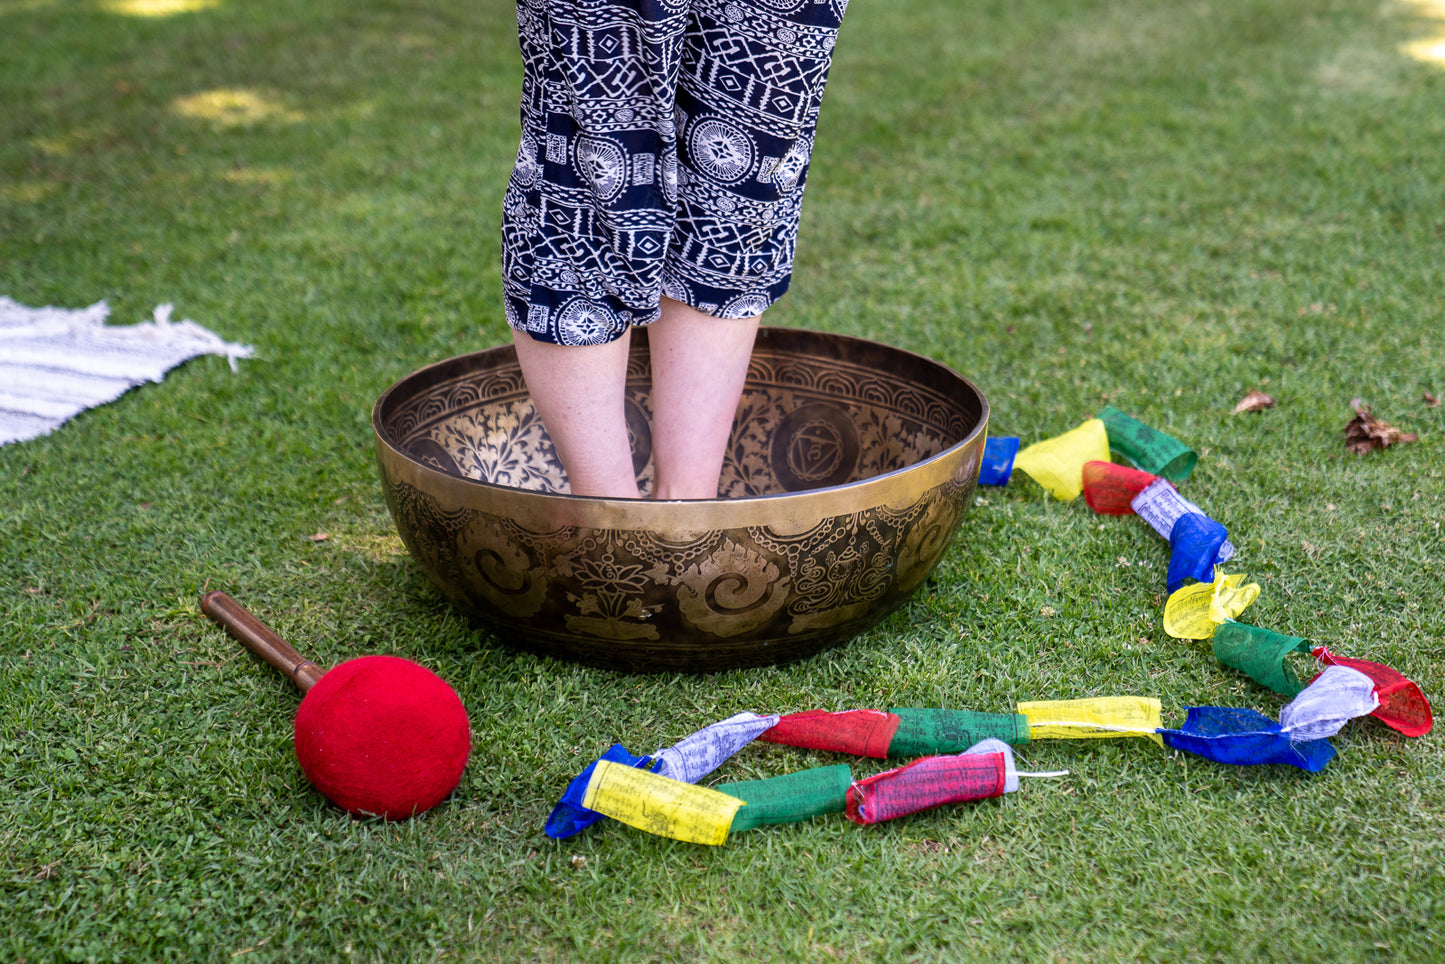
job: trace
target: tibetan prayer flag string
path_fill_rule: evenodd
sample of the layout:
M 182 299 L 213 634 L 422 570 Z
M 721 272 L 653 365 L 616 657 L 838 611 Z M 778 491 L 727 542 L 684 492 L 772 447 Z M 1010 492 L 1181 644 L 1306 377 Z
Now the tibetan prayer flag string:
M 1018 438 L 987 439 L 979 482 L 1005 485 L 1015 464 L 1062 501 L 1084 493 L 1091 510 L 1103 515 L 1137 514 L 1171 544 L 1164 628 L 1175 638 L 1211 639 L 1216 659 L 1290 699 L 1277 722 L 1250 709 L 1190 706 L 1181 729 L 1162 727 L 1160 700 L 1137 696 L 1018 703 L 1013 714 L 929 708 L 869 709 L 765 716 L 744 712 L 712 725 L 649 757 L 635 757 L 618 743 L 572 780 L 546 822 L 547 835 L 562 840 L 608 816 L 651 833 L 711 845 L 725 843 L 728 833 L 839 812 L 859 824 L 873 824 L 950 803 L 984 799 L 1017 790 L 1019 782 L 1012 746 L 1040 739 L 1089 739 L 1138 736 L 1225 765 L 1283 764 L 1319 773 L 1336 754 L 1328 740 L 1351 720 L 1370 714 L 1406 736 L 1419 737 L 1433 728 L 1431 708 L 1419 686 L 1387 665 L 1336 656 L 1323 646 L 1312 650 L 1322 669 L 1305 687 L 1286 659 L 1311 651 L 1307 641 L 1234 621 L 1259 596 L 1260 586 L 1218 569 L 1234 552 L 1224 527 L 1179 493 L 1173 483 L 1188 477 L 1198 458 L 1187 446 L 1110 407 L 1066 434 L 1020 449 Z M 752 740 L 873 758 L 922 757 L 855 783 L 847 765 L 825 766 L 770 779 L 734 782 L 709 790 L 695 784 Z M 1111 449 L 1135 464 L 1134 470 L 1108 461 Z

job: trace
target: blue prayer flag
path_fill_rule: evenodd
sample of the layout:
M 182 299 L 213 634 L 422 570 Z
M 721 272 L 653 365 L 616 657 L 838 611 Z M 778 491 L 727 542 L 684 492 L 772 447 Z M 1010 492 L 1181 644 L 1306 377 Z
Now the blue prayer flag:
M 1158 732 L 1167 746 L 1197 755 L 1223 764 L 1250 765 L 1273 763 L 1288 764 L 1313 773 L 1322 771 L 1336 752 L 1328 740 L 1292 741 L 1277 722 L 1250 709 L 1211 707 L 1189 707 L 1184 728 L 1177 730 L 1160 728 Z

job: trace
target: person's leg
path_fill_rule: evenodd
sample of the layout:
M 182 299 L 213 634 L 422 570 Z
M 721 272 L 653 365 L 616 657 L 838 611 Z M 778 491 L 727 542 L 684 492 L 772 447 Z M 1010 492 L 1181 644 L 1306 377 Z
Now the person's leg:
M 528 391 L 567 472 L 572 494 L 613 498 L 639 498 L 639 492 L 634 472 L 623 403 L 629 342 L 627 334 L 605 344 L 581 346 L 561 345 L 538 341 L 523 332 L 514 332 L 514 342 Z
M 521 142 L 503 203 L 502 234 L 504 305 L 528 387 L 577 494 L 637 498 L 623 408 L 628 327 L 656 321 L 663 264 L 674 221 L 677 190 L 675 92 L 682 51 L 680 39 L 691 17 L 687 3 L 622 0 L 519 0 L 517 8 L 523 71 Z
M 693 0 L 677 94 L 678 201 L 662 283 L 661 317 L 648 328 L 653 365 L 653 447 L 656 498 L 715 498 L 721 467 L 761 314 L 787 290 L 791 276 L 802 193 L 833 46 L 846 3 L 842 0 L 804 4 Z
M 759 318 L 719 319 L 664 296 L 659 320 L 647 327 L 652 369 L 652 447 L 655 469 L 653 499 L 700 499 L 717 497 L 722 463 L 744 383 Z

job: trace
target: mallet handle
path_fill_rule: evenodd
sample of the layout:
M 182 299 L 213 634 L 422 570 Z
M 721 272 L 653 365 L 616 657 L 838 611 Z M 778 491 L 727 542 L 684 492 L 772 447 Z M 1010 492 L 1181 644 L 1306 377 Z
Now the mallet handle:
M 227 594 L 214 589 L 203 596 L 200 605 L 201 610 L 253 653 L 286 675 L 304 694 L 326 673 L 324 669 L 301 655 L 275 632 Z

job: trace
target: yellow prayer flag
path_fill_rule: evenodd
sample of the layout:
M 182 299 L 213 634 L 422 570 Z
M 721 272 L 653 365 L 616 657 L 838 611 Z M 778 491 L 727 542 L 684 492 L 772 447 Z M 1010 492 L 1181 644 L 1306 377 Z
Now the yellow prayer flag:
M 1021 702 L 1017 704 L 1017 712 L 1028 717 L 1031 739 L 1066 739 L 1144 736 L 1151 738 L 1162 747 L 1164 742 L 1157 732 L 1161 725 L 1161 704 L 1158 699 L 1141 697 L 1102 697 L 1076 700 Z
M 1225 576 L 1217 573 L 1214 593 L 1211 600 L 1211 617 L 1219 624 L 1233 620 L 1254 602 L 1261 592 L 1261 587 L 1256 583 L 1242 583 L 1246 576 L 1242 574 Z
M 1014 467 L 1023 471 L 1045 488 L 1057 499 L 1067 501 L 1076 498 L 1083 490 L 1082 476 L 1083 466 L 1090 461 L 1110 461 L 1110 451 L 1106 428 L 1102 420 L 1093 417 L 1067 433 L 1029 445 L 1016 455 Z
M 583 796 L 582 806 L 647 832 L 693 843 L 717 845 L 725 844 L 734 815 L 744 802 L 736 797 L 606 760 L 596 762 Z
M 1190 639 L 1211 639 L 1218 626 L 1239 616 L 1260 594 L 1260 586 L 1256 583 L 1244 583 L 1244 574 L 1226 575 L 1216 566 L 1214 582 L 1185 585 L 1171 594 L 1166 604 L 1164 616 L 1164 628 L 1172 637 Z
M 1192 639 L 1211 639 L 1219 623 L 1211 618 L 1211 608 L 1215 588 L 1212 583 L 1195 583 L 1183 586 L 1170 595 L 1166 603 L 1164 615 L 1164 627 L 1167 633 L 1175 638 Z

